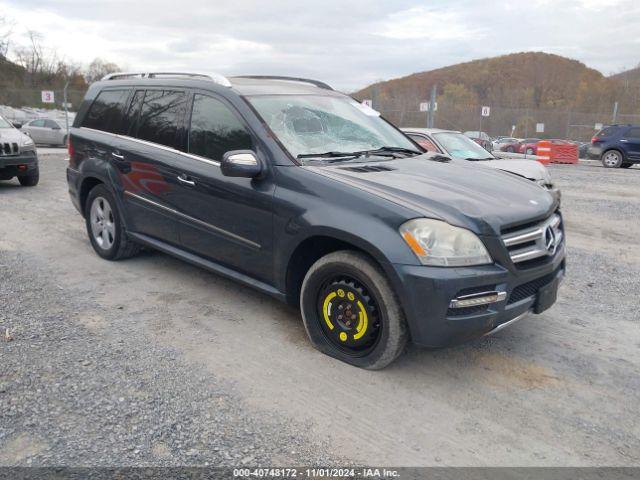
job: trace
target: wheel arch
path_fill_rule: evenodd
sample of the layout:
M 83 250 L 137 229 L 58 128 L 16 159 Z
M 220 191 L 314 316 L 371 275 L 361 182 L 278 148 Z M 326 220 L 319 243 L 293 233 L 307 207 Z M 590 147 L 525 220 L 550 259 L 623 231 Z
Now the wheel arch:
M 293 306 L 298 306 L 302 282 L 310 267 L 320 258 L 330 253 L 341 250 L 348 250 L 360 252 L 370 258 L 388 277 L 391 273 L 383 255 L 376 247 L 360 238 L 354 237 L 345 232 L 333 231 L 321 231 L 308 236 L 300 241 L 293 249 L 288 259 L 284 273 L 284 283 L 287 303 Z M 394 283 L 390 277 L 390 283 Z
M 96 186 L 100 184 L 106 184 L 103 180 L 97 177 L 93 176 L 88 176 L 83 179 L 80 185 L 79 192 L 79 200 L 81 208 L 81 212 L 83 216 L 85 216 L 86 210 L 86 202 L 90 191 Z

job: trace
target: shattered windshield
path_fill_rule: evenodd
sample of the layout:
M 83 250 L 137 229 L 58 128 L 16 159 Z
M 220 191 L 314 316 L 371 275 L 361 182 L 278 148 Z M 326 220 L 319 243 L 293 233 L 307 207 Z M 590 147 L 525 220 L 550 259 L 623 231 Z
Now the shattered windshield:
M 416 153 L 417 147 L 401 133 L 381 118 L 378 112 L 349 98 L 324 95 L 268 95 L 266 96 L 252 96 L 248 99 L 264 120 L 293 157 L 300 158 L 312 158 L 315 154 L 324 156 L 345 157 L 351 152 L 379 151 L 379 153 L 396 149 L 406 150 L 406 154 Z

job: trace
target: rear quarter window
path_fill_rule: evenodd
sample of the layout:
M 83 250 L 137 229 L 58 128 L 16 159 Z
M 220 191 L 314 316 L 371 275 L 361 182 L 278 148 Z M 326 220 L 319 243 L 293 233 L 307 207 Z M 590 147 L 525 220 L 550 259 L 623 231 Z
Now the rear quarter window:
M 125 109 L 130 90 L 107 90 L 103 91 L 97 96 L 86 115 L 81 126 L 112 133 L 120 133 L 123 125 L 123 113 Z
M 598 137 L 607 137 L 611 136 L 615 134 L 617 130 L 617 127 L 606 127 L 598 132 L 595 136 Z

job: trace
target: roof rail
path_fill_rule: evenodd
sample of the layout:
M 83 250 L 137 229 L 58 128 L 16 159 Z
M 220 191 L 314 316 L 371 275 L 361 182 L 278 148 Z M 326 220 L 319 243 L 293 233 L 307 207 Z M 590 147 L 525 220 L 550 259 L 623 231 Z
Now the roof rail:
M 137 77 L 142 78 L 150 78 L 148 79 L 163 77 L 189 77 L 194 78 L 207 79 L 226 87 L 231 87 L 231 84 L 227 78 L 223 75 L 215 73 L 211 74 L 189 73 L 183 72 L 118 72 L 114 73 L 111 73 L 103 77 L 101 81 L 124 79 Z
M 334 90 L 331 86 L 326 83 L 316 80 L 296 77 L 282 76 L 256 75 L 242 75 L 231 78 L 240 78 L 274 80 L 278 80 L 298 82 L 306 83 L 314 85 L 317 87 L 328 90 Z

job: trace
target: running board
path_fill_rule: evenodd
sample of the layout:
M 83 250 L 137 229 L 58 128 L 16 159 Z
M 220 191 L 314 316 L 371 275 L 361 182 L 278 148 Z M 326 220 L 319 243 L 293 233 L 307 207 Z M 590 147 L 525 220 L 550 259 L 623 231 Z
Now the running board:
M 126 233 L 136 241 L 142 244 L 158 250 L 214 273 L 246 285 L 282 301 L 286 301 L 286 295 L 272 286 L 226 267 L 166 243 L 144 234 L 128 232 Z

